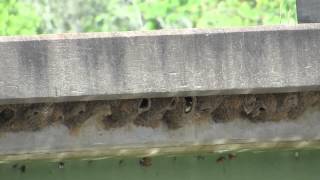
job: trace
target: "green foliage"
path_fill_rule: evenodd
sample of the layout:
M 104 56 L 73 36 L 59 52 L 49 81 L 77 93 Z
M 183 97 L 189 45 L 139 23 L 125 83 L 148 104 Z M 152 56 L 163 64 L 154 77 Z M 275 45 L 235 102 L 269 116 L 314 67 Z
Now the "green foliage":
M 122 31 L 135 29 L 139 29 L 139 25 L 136 17 L 137 13 L 132 4 L 126 1 L 120 0 L 69 0 L 65 1 L 59 0 L 23 0 L 26 2 L 32 3 L 36 5 L 37 11 L 42 14 L 41 33 L 50 33 L 73 32 L 88 32 L 111 31 Z
M 3 0 L 7 3 L 0 3 L 0 9 L 1 17 L 7 20 L 1 22 L 2 34 L 19 34 L 34 33 L 38 28 L 38 33 L 82 32 L 117 31 L 121 31 L 145 29 L 178 28 L 200 28 L 256 25 L 269 24 L 289 24 L 296 23 L 296 15 L 295 0 L 64 0 L 20 0 L 20 2 L 13 0 Z M 36 11 L 41 17 L 41 24 L 38 23 L 38 19 L 33 12 L 26 7 L 25 3 L 34 4 Z M 3 6 L 7 6 L 19 13 L 13 17 L 8 18 L 7 15 L 12 11 Z
M 36 34 L 41 20 L 38 16 L 33 10 L 31 5 L 26 3 L 18 2 L 15 0 L 0 0 L 0 35 L 5 35 L 26 34 Z
M 192 28 L 196 27 L 200 28 L 209 27 L 244 26 L 267 24 L 287 24 L 296 22 L 296 15 L 295 0 L 215 0 L 166 0 L 158 1 L 136 0 L 136 2 L 139 6 L 147 29 L 168 28 Z

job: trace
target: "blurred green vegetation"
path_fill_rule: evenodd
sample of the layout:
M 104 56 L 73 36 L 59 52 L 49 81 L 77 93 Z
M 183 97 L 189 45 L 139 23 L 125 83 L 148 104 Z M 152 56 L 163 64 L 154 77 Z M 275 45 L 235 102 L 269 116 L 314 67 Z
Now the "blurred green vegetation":
M 296 23 L 296 13 L 295 0 L 64 0 L 0 0 L 0 35 L 53 33 L 70 32 L 90 32 L 113 31 L 121 31 L 147 29 L 178 28 L 200 28 L 219 27 L 242 26 L 276 24 L 292 24 Z
M 0 35 L 4 35 L 25 34 L 33 34 L 37 33 L 38 28 L 39 30 L 41 19 L 38 15 L 32 8 L 31 4 L 22 2 L 18 2 L 17 0 L 0 0 Z

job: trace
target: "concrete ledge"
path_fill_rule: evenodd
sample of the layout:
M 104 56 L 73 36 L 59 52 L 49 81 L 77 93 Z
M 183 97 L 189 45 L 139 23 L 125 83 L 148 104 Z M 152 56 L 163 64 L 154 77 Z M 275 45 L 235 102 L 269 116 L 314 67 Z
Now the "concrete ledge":
M 236 94 L 282 92 L 313 90 L 320 90 L 320 24 L 307 25 L 264 27 L 256 27 L 239 29 L 187 30 L 179 30 L 140 32 L 111 33 L 75 34 L 52 35 L 23 37 L 0 37 L 0 103 L 4 104 L 13 103 L 60 101 L 71 101 L 149 97 L 192 96 L 223 94 Z

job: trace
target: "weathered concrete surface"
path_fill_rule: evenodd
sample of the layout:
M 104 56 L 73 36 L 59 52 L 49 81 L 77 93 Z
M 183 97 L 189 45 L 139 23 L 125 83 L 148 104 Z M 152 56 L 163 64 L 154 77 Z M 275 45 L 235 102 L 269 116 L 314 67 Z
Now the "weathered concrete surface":
M 35 36 L 25 37 L 0 37 L 0 103 L 16 103 L 35 102 L 112 99 L 151 97 L 186 96 L 238 93 L 236 94 L 314 90 L 318 90 L 320 86 L 320 24 L 307 25 L 245 28 L 241 29 L 185 30 L 177 30 L 142 32 L 108 33 L 73 34 Z
M 319 13 L 320 5 L 320 1 L 318 0 L 297 0 L 297 8 L 298 22 L 301 23 L 320 23 L 320 11 Z

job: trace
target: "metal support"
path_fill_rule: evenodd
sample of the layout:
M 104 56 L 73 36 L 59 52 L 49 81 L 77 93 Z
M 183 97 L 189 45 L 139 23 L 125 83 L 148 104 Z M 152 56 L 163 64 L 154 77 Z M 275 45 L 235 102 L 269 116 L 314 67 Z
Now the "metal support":
M 296 1 L 297 5 L 297 10 L 298 22 L 301 23 L 320 23 L 320 13 L 319 8 L 320 10 L 320 1 L 318 0 L 298 0 Z

